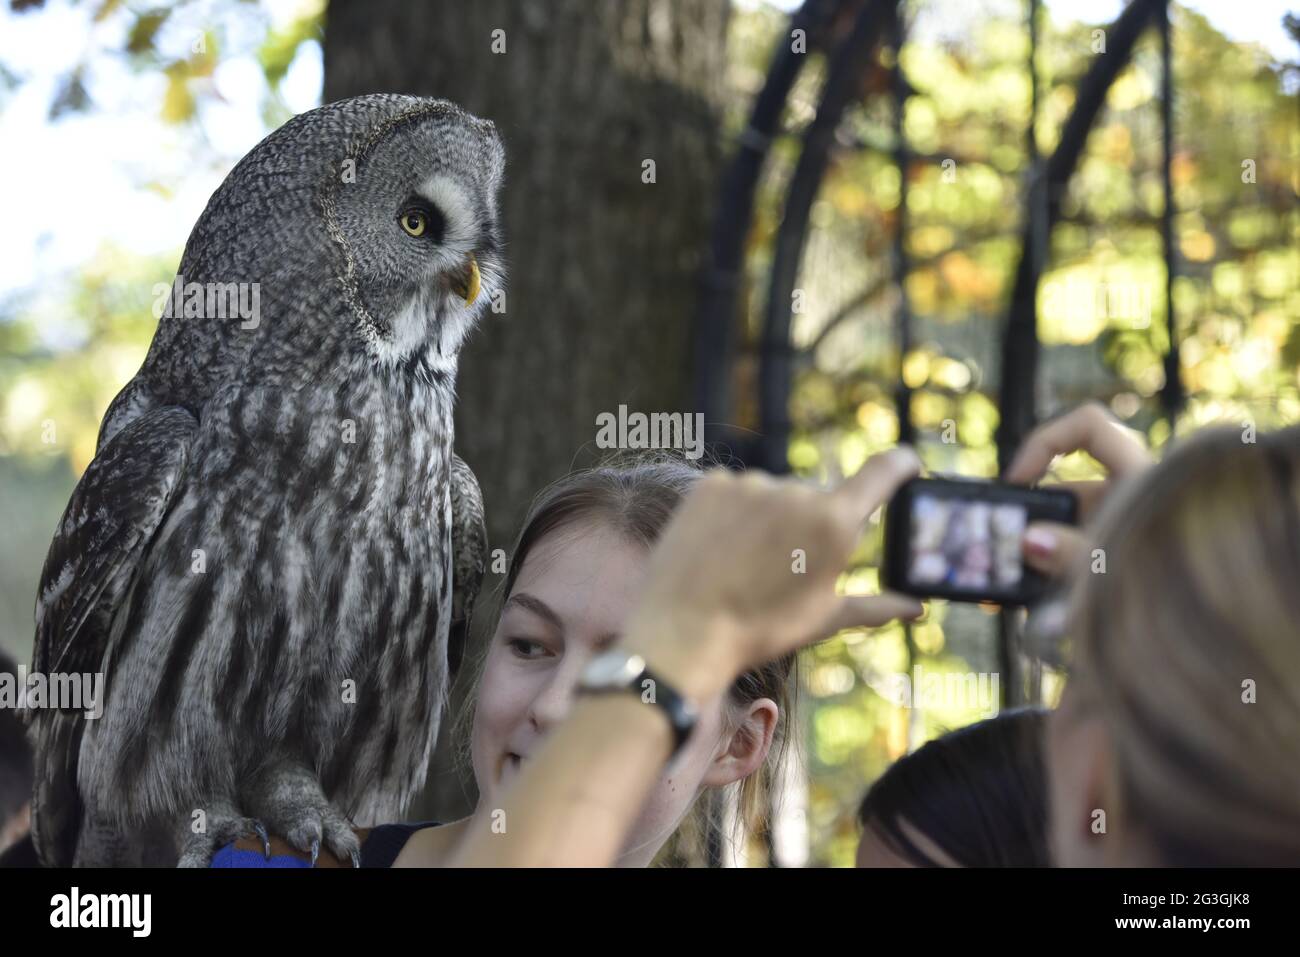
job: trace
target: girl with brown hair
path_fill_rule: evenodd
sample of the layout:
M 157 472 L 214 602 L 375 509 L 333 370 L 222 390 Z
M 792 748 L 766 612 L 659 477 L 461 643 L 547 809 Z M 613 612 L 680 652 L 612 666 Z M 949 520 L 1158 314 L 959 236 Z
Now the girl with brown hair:
M 457 727 L 479 791 L 477 808 L 471 818 L 413 834 L 395 861 L 397 867 L 441 864 L 449 848 L 477 823 L 491 829 L 503 790 L 534 757 L 550 731 L 568 715 L 582 670 L 592 658 L 617 641 L 646 578 L 649 554 L 676 508 L 704 473 L 681 458 L 640 456 L 565 476 L 538 495 L 524 521 L 505 576 L 494 634 L 474 667 L 475 679 Z M 735 842 L 763 834 L 773 773 L 788 742 L 784 731 L 794 685 L 792 652 L 739 675 L 722 698 L 703 710 L 691 742 L 661 774 L 645 800 L 616 861 L 623 866 L 703 861 L 698 839 L 709 830 Z M 737 827 L 720 833 L 720 802 L 709 798 L 727 788 L 736 790 Z M 659 853 L 679 831 L 682 837 Z M 495 826 L 510 828 L 498 815 Z

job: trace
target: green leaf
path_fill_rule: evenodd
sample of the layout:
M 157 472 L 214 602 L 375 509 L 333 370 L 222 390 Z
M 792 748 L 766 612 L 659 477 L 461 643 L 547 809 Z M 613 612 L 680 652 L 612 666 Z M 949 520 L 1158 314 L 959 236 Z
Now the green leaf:
M 321 34 L 321 13 L 317 12 L 303 16 L 288 24 L 283 29 L 271 31 L 259 50 L 258 57 L 263 69 L 269 86 L 275 89 L 283 79 L 295 57 L 299 46 L 306 41 L 319 38 Z

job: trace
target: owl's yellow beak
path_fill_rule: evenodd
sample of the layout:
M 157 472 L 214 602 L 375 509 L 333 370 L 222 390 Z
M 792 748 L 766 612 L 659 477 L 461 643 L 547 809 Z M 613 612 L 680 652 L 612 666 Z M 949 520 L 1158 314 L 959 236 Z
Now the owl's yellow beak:
M 472 305 L 478 297 L 481 287 L 481 276 L 475 256 L 470 254 L 463 268 L 452 275 L 451 282 L 451 289 L 465 301 L 466 305 Z

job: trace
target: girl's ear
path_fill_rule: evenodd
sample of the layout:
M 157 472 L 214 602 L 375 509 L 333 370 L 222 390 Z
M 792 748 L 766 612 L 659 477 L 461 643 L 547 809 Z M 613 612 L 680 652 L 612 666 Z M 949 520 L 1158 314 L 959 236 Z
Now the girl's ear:
M 722 787 L 743 779 L 756 771 L 766 758 L 772 743 L 779 716 L 779 707 L 770 698 L 760 698 L 746 705 L 733 730 L 725 735 L 702 781 L 705 787 Z

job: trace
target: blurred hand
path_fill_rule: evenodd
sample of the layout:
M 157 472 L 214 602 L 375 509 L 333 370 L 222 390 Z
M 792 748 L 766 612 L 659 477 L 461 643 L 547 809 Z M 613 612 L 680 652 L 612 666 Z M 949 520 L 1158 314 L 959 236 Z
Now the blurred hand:
M 877 626 L 895 618 L 920 616 L 924 608 L 916 600 L 890 593 L 868 596 L 840 596 L 834 589 L 855 548 L 866 520 L 901 484 L 918 473 L 921 465 L 911 448 L 898 448 L 871 458 L 858 473 L 830 491 L 756 472 L 736 476 L 722 469 L 703 478 L 678 511 L 652 555 L 649 582 L 627 628 L 628 642 L 656 668 L 678 669 L 688 682 L 709 671 L 711 678 L 699 678 L 705 691 L 723 690 L 739 673 L 843 628 Z
M 1106 407 L 1095 401 L 1080 406 L 1039 426 L 1027 438 L 1004 473 L 1004 481 L 1032 486 L 1041 480 L 1057 456 L 1081 450 L 1087 452 L 1107 470 L 1107 479 L 1102 481 L 1058 483 L 1055 487 L 1072 490 L 1078 495 L 1081 525 L 1089 520 L 1116 482 L 1148 468 L 1154 461 L 1137 434 L 1119 423 Z M 1086 547 L 1086 537 L 1078 528 L 1051 522 L 1030 523 L 1022 538 L 1022 550 L 1028 565 L 1049 576 L 1060 577 L 1080 558 Z

